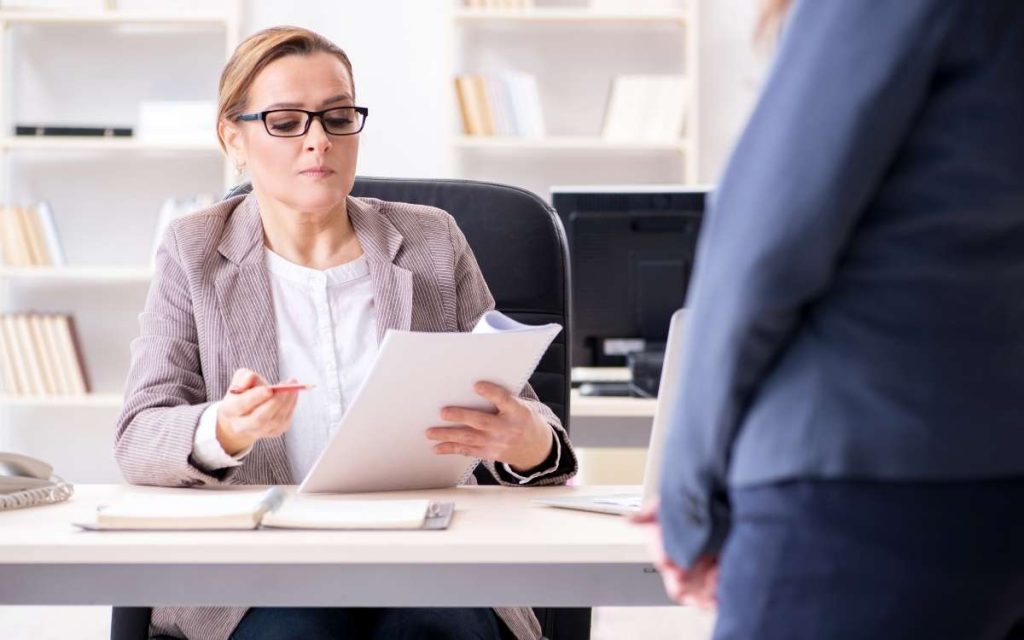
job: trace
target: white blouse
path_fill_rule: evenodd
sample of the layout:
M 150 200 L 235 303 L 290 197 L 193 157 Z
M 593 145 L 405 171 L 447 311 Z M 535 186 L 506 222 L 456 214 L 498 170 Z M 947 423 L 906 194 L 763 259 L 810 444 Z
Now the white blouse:
M 296 265 L 265 247 L 265 260 L 269 273 L 277 332 L 279 380 L 293 379 L 316 386 L 300 393 L 290 428 L 284 435 L 289 466 L 294 480 L 299 481 L 305 476 L 325 447 L 333 431 L 340 423 L 342 415 L 371 368 L 378 348 L 376 333 L 376 314 L 371 282 L 365 256 L 344 264 L 322 270 Z M 238 465 L 248 450 L 233 457 L 226 454 L 216 439 L 216 403 L 205 410 L 196 433 L 193 455 L 202 466 L 212 469 Z

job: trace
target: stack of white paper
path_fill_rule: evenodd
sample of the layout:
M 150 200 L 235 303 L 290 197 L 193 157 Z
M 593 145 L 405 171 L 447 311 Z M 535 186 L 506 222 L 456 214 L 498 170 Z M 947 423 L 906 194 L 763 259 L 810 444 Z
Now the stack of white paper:
M 331 440 L 299 488 L 299 493 L 354 492 L 440 488 L 456 486 L 478 461 L 459 455 L 436 455 L 425 433 L 429 427 L 451 425 L 440 418 L 442 408 L 453 406 L 492 411 L 496 408 L 472 390 L 476 382 L 489 381 L 519 394 L 546 350 L 561 328 L 558 324 L 535 326 L 521 324 L 496 311 L 483 315 L 473 333 L 430 333 L 389 331 L 381 345 L 374 365 L 333 435 Z

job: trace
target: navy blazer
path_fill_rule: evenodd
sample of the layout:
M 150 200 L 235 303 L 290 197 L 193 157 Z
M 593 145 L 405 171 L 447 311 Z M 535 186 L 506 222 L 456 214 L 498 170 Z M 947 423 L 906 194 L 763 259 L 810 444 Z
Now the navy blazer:
M 719 186 L 702 232 L 688 303 L 690 309 L 679 401 L 672 409 L 661 487 L 661 515 L 667 552 L 682 567 L 720 548 L 729 526 L 728 489 L 798 479 L 960 480 L 1024 475 L 1024 3 L 1019 0 L 805 0 L 793 6 L 769 78 Z

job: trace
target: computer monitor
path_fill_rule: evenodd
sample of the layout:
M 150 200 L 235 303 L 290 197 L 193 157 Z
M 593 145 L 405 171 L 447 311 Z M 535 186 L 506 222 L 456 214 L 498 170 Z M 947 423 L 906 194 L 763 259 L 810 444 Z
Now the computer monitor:
M 709 188 L 704 187 L 660 186 L 615 186 L 611 187 L 552 187 L 552 203 L 565 226 L 569 247 L 572 282 L 572 334 L 571 359 L 573 367 L 626 366 L 628 355 L 638 352 L 663 351 L 672 314 L 684 304 Z

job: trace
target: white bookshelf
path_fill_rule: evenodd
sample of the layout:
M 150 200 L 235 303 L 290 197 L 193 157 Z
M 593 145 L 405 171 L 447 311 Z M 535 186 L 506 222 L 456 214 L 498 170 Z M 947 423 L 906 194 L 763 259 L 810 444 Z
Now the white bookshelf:
M 466 74 L 486 76 L 511 71 L 522 71 L 537 77 L 547 135 L 540 137 L 505 137 L 463 134 L 458 102 L 450 77 L 444 91 L 450 96 L 451 130 L 448 147 L 454 175 L 466 178 L 490 180 L 524 186 L 547 200 L 551 184 L 663 183 L 699 184 L 699 13 L 697 0 L 681 0 L 670 10 L 621 9 L 609 10 L 591 6 L 589 2 L 572 6 L 535 0 L 533 7 L 522 9 L 468 8 L 463 0 L 450 0 L 453 49 L 451 56 L 452 76 Z M 652 141 L 603 139 L 601 130 L 614 76 L 640 74 L 685 75 L 689 89 L 684 130 L 678 139 Z M 623 179 L 621 171 L 633 171 Z
M 117 10 L 101 11 L 9 9 L 0 9 L 0 23 L 23 24 L 103 25 L 110 26 L 133 25 L 146 25 L 199 26 L 211 28 L 221 28 L 228 22 L 233 21 L 233 17 L 225 14 L 193 14 L 162 12 L 121 11 Z
M 662 151 L 682 154 L 686 153 L 688 146 L 685 140 L 674 142 L 639 142 L 606 140 L 599 137 L 569 136 L 548 136 L 541 138 L 484 136 L 459 136 L 453 143 L 456 147 L 466 149 L 498 150 L 577 151 L 603 151 L 612 152 L 627 151 L 631 152 Z
M 92 152 L 96 153 L 113 152 L 195 153 L 220 154 L 221 150 L 215 142 L 166 141 L 156 142 L 141 140 L 134 137 L 48 136 L 8 136 L 0 140 L 0 149 L 12 151 Z
M 0 9 L 0 205 L 24 206 L 43 200 L 50 201 L 67 264 L 62 267 L 0 267 L 0 313 L 56 313 L 73 315 L 91 393 L 78 396 L 0 396 L 0 450 L 16 450 L 53 463 L 57 472 L 75 482 L 117 482 L 121 476 L 110 454 L 113 434 L 112 415 L 121 407 L 132 338 L 138 334 L 138 320 L 153 273 L 151 255 L 161 201 L 201 192 L 222 195 L 237 178 L 215 139 L 148 139 L 136 137 L 42 137 L 14 135 L 15 124 L 47 125 L 101 123 L 107 126 L 135 123 L 139 100 L 216 100 L 216 78 L 240 39 L 241 0 L 218 0 L 196 11 L 93 11 Z M 83 456 L 69 455 L 76 446 L 92 452 Z M 172 8 L 172 3 L 150 5 Z
M 85 284 L 110 282 L 117 283 L 137 283 L 148 284 L 153 276 L 153 270 L 149 267 L 84 266 L 71 266 L 67 267 L 0 267 L 0 280 L 29 282 L 38 281 L 59 281 L 81 283 Z
M 520 10 L 504 9 L 478 9 L 456 8 L 453 16 L 456 21 L 468 23 L 478 22 L 563 23 L 599 23 L 603 22 L 616 24 L 637 23 L 658 23 L 685 24 L 689 17 L 687 13 L 682 11 L 660 12 L 640 11 L 636 12 L 595 10 L 587 8 L 537 8 Z
M 12 396 L 0 395 L 0 407 L 19 407 L 37 409 L 65 409 L 69 408 L 98 409 L 119 409 L 123 402 L 123 397 L 118 394 L 105 394 L 90 394 L 82 396 Z

